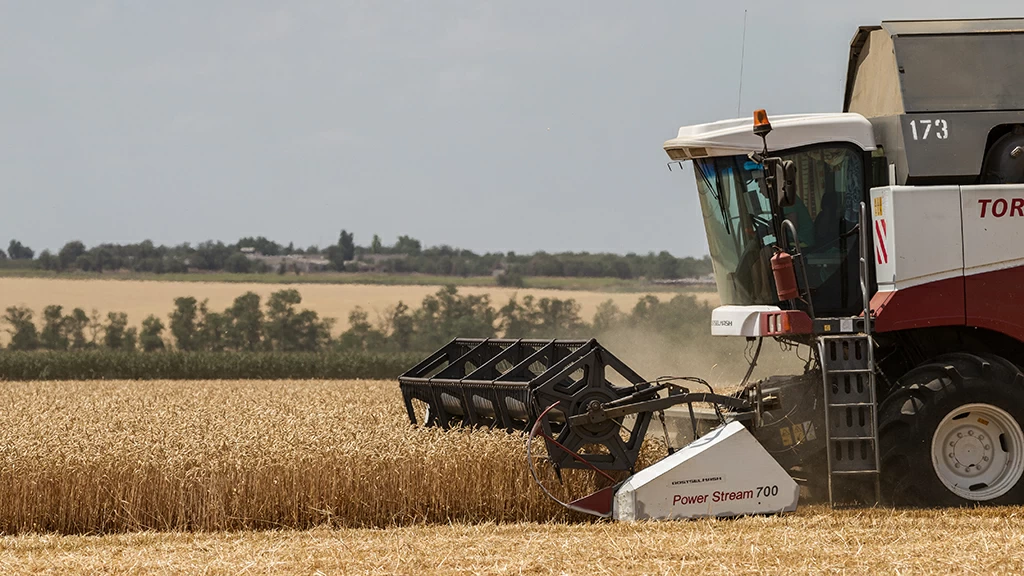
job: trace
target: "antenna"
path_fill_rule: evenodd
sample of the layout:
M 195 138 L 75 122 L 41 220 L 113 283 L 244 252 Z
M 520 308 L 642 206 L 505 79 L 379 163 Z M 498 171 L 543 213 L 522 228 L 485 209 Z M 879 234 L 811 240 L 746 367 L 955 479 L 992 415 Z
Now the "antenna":
M 742 87 L 745 52 L 746 23 L 747 19 L 747 9 L 744 10 L 743 25 L 743 30 L 741 48 L 741 57 L 739 79 L 739 83 L 737 103 L 737 118 L 741 117 L 741 109 Z

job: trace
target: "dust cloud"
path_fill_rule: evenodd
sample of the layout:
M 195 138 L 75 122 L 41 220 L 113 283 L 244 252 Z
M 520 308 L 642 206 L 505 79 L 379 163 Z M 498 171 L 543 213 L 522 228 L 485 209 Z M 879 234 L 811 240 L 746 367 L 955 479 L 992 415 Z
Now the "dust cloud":
M 744 337 L 715 337 L 708 335 L 699 336 L 684 344 L 663 335 L 637 329 L 620 327 L 599 335 L 597 339 L 602 345 L 640 375 L 649 380 L 664 376 L 692 376 L 704 379 L 721 392 L 735 389 L 741 381 L 749 366 L 748 358 L 757 342 L 748 343 Z M 779 343 L 771 339 L 765 339 L 759 356 L 757 365 L 750 379 L 754 380 L 776 375 L 802 374 L 806 359 L 811 352 L 807 346 L 783 350 Z M 749 346 L 749 353 L 745 355 L 745 351 Z

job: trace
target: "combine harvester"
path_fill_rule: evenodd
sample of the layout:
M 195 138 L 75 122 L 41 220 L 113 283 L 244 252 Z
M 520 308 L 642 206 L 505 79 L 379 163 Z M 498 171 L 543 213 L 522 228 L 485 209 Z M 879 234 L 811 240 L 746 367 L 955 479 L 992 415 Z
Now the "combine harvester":
M 685 127 L 663 147 L 674 164 L 692 160 L 721 306 L 713 311 L 711 334 L 755 340 L 758 352 L 764 337 L 810 347 L 815 357 L 804 374 L 748 382 L 757 353 L 737 394 L 719 395 L 697 378 L 644 379 L 595 341 L 455 340 L 399 378 L 410 420 L 429 426 L 484 426 L 524 432 L 545 439 L 548 463 L 558 474 L 575 469 L 593 472 L 606 486 L 564 505 L 576 510 L 619 519 L 659 519 L 768 513 L 795 510 L 800 493 L 838 505 L 1024 504 L 1024 377 L 1018 367 L 1024 365 L 1024 59 L 1024 20 L 891 21 L 857 30 L 851 45 L 843 113 L 791 115 L 730 120 Z M 689 445 L 674 451 L 669 437 L 669 456 L 633 474 L 651 419 L 657 414 L 664 429 L 666 412 L 692 433 Z

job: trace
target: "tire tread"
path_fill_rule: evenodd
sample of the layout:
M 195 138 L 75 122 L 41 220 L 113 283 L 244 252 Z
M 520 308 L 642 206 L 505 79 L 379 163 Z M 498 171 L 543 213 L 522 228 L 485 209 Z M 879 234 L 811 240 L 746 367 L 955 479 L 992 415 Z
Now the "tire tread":
M 976 505 L 980 502 L 964 500 L 946 489 L 934 472 L 931 461 L 931 438 L 935 425 L 956 406 L 979 401 L 995 403 L 1000 398 L 1006 405 L 1000 407 L 1014 415 L 1018 422 L 1024 421 L 1024 375 L 1014 364 L 1000 357 L 986 354 L 953 353 L 937 357 L 909 371 L 896 383 L 896 387 L 882 402 L 879 408 L 879 444 L 882 473 L 883 500 L 891 504 L 917 506 Z M 1015 487 L 1002 496 L 984 504 L 1024 504 L 1024 481 L 1019 481 Z

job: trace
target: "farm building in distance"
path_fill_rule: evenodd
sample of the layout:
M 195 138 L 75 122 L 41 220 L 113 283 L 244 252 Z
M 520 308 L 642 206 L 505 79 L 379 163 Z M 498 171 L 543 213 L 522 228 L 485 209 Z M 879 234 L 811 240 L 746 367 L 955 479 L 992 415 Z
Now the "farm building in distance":
M 254 262 L 261 262 L 273 269 L 277 269 L 284 265 L 285 269 L 290 271 L 294 270 L 303 273 L 330 271 L 331 265 L 329 260 L 321 256 L 313 256 L 296 254 L 286 255 L 264 255 L 258 252 L 253 247 L 244 247 L 240 250 L 248 259 Z

